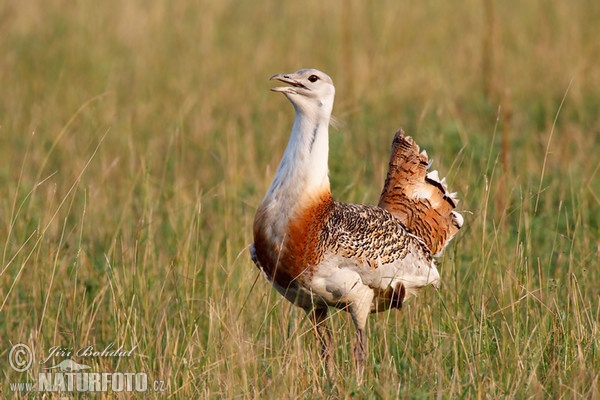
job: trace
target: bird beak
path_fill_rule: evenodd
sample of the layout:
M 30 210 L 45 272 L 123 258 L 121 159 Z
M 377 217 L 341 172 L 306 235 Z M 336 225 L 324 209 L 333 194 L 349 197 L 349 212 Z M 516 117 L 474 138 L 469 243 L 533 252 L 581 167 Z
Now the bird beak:
M 270 80 L 277 80 L 291 85 L 292 86 L 277 87 L 271 88 L 271 91 L 279 92 L 297 94 L 296 88 L 300 88 L 305 90 L 309 90 L 304 85 L 292 78 L 291 74 L 278 74 L 271 77 Z

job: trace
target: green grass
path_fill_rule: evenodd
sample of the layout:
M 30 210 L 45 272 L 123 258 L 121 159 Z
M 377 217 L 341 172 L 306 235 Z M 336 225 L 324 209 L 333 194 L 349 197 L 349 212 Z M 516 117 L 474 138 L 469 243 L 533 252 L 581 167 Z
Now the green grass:
M 151 396 L 177 398 L 600 398 L 600 268 L 600 132 L 599 5 L 592 2 L 531 1 L 514 4 L 468 1 L 460 4 L 433 2 L 214 2 L 120 1 L 56 3 L 8 0 L 0 5 L 0 370 L 4 377 L 0 397 L 20 397 L 10 390 L 9 382 L 35 381 L 41 368 L 62 361 L 61 357 L 20 374 L 8 367 L 9 348 L 16 343 L 28 343 L 38 361 L 48 356 L 51 347 L 137 347 L 132 358 L 73 357 L 96 371 L 146 372 L 151 380 L 165 380 L 168 390 Z M 303 67 L 321 68 L 333 77 L 338 92 L 334 112 L 340 127 L 331 129 L 330 172 L 334 197 L 347 202 L 376 203 L 384 179 L 392 136 L 400 125 L 422 145 L 459 196 L 466 225 L 441 258 L 442 290 L 430 289 L 399 311 L 371 315 L 368 326 L 369 356 L 364 386 L 354 381 L 350 344 L 354 331 L 347 313 L 339 312 L 330 317 L 336 340 L 337 382 L 326 382 L 310 325 L 303 312 L 287 303 L 261 277 L 248 256 L 254 212 L 270 183 L 286 143 L 294 112 L 282 96 L 270 92 L 269 76 Z

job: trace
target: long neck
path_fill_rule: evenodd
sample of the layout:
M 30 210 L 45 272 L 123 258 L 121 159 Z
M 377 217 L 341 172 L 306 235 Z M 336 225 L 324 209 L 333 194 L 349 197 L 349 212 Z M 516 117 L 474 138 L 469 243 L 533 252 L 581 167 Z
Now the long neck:
M 277 202 L 290 207 L 298 203 L 323 194 L 324 191 L 329 192 L 330 188 L 328 174 L 328 135 L 329 115 L 319 117 L 317 113 L 308 114 L 296 108 L 296 115 L 288 144 L 274 179 L 265 197 L 265 202 Z

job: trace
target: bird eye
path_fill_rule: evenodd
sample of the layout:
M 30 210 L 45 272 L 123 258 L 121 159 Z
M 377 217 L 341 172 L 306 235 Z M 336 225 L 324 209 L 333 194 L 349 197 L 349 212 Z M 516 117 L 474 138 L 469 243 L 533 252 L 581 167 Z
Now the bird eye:
M 318 79 L 319 81 L 319 77 L 315 75 L 311 75 L 308 79 L 309 81 L 313 83 L 317 81 Z

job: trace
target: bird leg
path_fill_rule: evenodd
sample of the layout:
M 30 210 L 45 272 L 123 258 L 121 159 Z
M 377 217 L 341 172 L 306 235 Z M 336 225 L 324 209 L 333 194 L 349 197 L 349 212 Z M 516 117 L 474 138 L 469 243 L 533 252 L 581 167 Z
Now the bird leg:
M 371 305 L 373 300 L 374 294 L 373 290 L 364 285 L 360 288 L 361 292 L 357 299 L 357 300 L 349 304 L 348 309 L 355 325 L 357 331 L 353 354 L 355 363 L 357 384 L 362 385 L 365 367 L 365 363 L 367 356 L 367 344 L 365 330 L 368 316 L 371 310 Z
M 333 356 L 332 335 L 326 321 L 328 313 L 327 306 L 321 307 L 315 306 L 308 312 L 315 329 L 315 334 L 321 347 L 321 357 L 324 364 L 326 374 L 329 380 L 333 382 L 335 375 L 335 369 Z
M 362 384 L 365 366 L 365 363 L 367 351 L 367 346 L 365 330 L 357 327 L 356 341 L 354 346 L 354 350 L 353 354 L 355 362 L 357 383 L 360 385 Z

